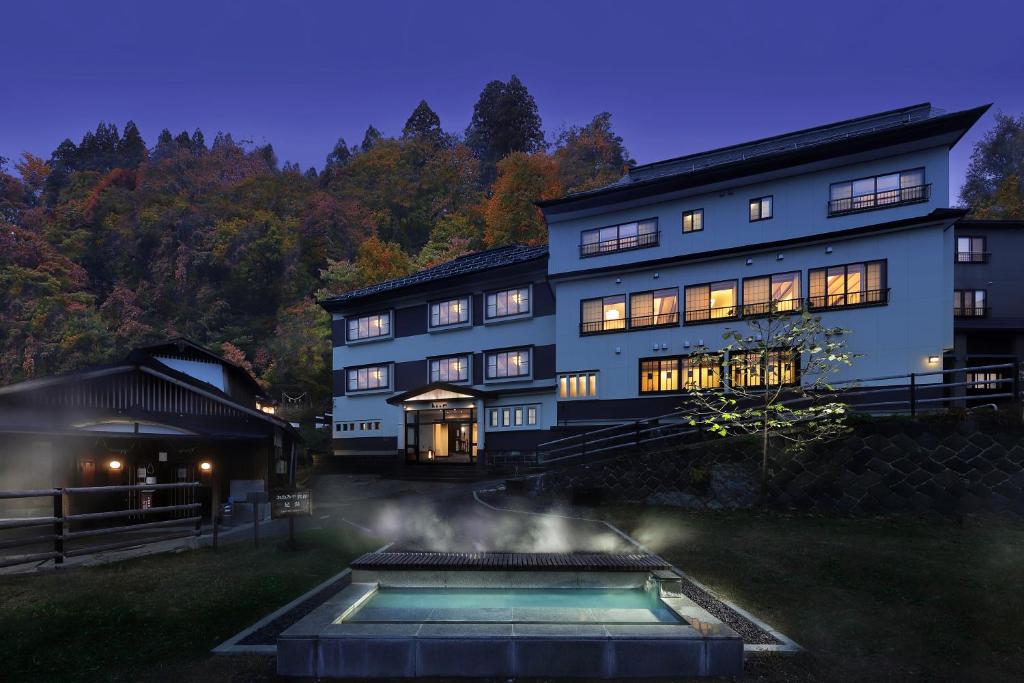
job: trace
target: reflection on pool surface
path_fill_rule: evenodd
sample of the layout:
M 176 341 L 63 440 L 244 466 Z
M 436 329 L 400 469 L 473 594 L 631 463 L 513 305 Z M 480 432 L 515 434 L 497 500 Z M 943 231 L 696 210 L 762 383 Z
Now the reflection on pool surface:
M 677 623 L 681 620 L 659 599 L 654 591 L 642 589 L 569 589 L 547 588 L 543 589 L 421 588 L 380 588 L 348 621 L 364 622 L 480 622 L 547 623 Z

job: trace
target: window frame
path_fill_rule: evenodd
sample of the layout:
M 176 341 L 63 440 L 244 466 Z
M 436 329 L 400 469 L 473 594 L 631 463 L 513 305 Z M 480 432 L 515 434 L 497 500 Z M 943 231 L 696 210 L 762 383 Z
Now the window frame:
M 792 381 L 775 384 L 762 383 L 757 385 L 751 385 L 747 383 L 740 385 L 734 382 L 735 372 L 734 358 L 746 356 L 760 356 L 760 350 L 734 351 L 729 353 L 729 362 L 728 373 L 729 381 L 728 388 L 740 387 L 746 390 L 764 390 L 785 387 L 799 386 L 802 380 L 801 369 L 801 355 L 797 349 L 776 348 L 768 350 L 769 354 L 778 354 L 777 374 L 781 376 L 781 364 L 786 361 L 782 354 L 788 352 L 794 365 Z M 757 365 L 758 373 L 760 372 L 760 365 Z M 748 363 L 745 369 L 751 367 Z M 747 377 L 751 373 L 747 370 Z
M 955 235 L 956 245 L 954 256 L 954 262 L 960 264 L 970 264 L 987 263 L 989 259 L 989 253 L 987 249 L 987 236 L 983 235 Z M 961 252 L 959 248 L 959 242 L 963 239 L 969 240 L 971 244 L 970 250 L 966 252 Z M 973 248 L 975 240 L 981 240 L 981 250 L 978 251 Z
M 345 367 L 345 395 L 391 392 L 394 380 L 394 362 L 386 362 L 384 363 L 376 363 Z M 387 383 L 383 386 L 351 389 L 351 380 L 350 373 L 357 372 L 357 384 L 358 382 L 358 370 L 369 370 L 375 368 L 384 369 L 387 374 Z
M 758 222 L 767 220 L 771 220 L 774 216 L 774 195 L 771 194 L 748 199 L 748 222 Z M 758 209 L 758 216 L 755 218 L 751 212 L 756 202 Z M 764 201 L 768 199 L 768 216 L 764 215 Z
M 457 353 L 455 354 L 447 354 L 440 356 L 432 356 L 427 358 L 428 379 L 428 383 L 442 382 L 452 384 L 472 384 L 472 354 L 468 353 Z M 453 380 L 449 379 L 448 380 L 440 379 L 440 372 L 438 379 L 434 379 L 434 363 L 439 363 L 445 361 L 450 361 L 458 359 L 465 364 L 466 372 L 466 379 Z
M 627 296 L 627 328 L 631 330 L 642 330 L 672 327 L 678 327 L 681 319 L 680 311 L 682 302 L 680 298 L 680 287 L 674 286 L 636 292 L 630 292 Z M 674 314 L 674 321 L 670 320 L 662 323 L 655 322 L 651 324 L 638 324 L 633 322 L 639 318 L 633 314 L 633 298 L 639 296 L 648 295 L 652 295 L 652 307 L 654 295 L 660 292 L 666 292 L 675 290 L 676 304 L 676 310 Z M 667 313 L 655 314 L 653 313 L 649 316 L 638 316 L 641 318 L 651 317 L 656 319 L 662 316 L 667 316 L 671 317 L 673 313 Z
M 925 202 L 930 201 L 930 185 L 927 181 L 926 169 L 924 165 L 865 176 L 830 183 L 827 207 L 828 218 Z M 897 175 L 897 185 L 894 189 L 878 190 L 878 179 Z M 919 185 L 903 186 L 903 175 L 920 171 L 921 181 Z M 870 180 L 873 184 L 873 192 L 864 194 L 854 194 L 855 183 L 862 183 Z M 850 195 L 845 197 L 833 197 L 833 188 L 849 185 Z M 879 199 L 879 195 L 896 192 L 895 200 L 882 203 Z M 859 198 L 871 198 L 871 204 L 854 205 Z M 848 208 L 836 208 L 835 202 L 848 202 Z M 904 199 L 904 194 L 913 194 L 917 193 Z
M 532 380 L 533 376 L 533 346 L 516 346 L 503 348 L 486 350 L 482 352 L 483 356 L 483 383 L 497 383 Z M 515 375 L 495 376 L 490 376 L 490 365 L 489 360 L 490 356 L 505 353 L 512 353 L 515 352 L 525 353 L 527 358 L 527 372 L 522 374 Z M 497 360 L 495 366 L 497 369 Z
M 533 286 L 531 282 L 528 284 L 518 285 L 488 290 L 483 293 L 483 310 L 484 324 L 493 324 L 511 320 L 518 320 L 532 317 L 533 313 Z M 498 315 L 497 313 L 493 316 L 489 314 L 489 297 L 501 294 L 509 294 L 510 292 L 524 290 L 526 291 L 527 308 L 526 312 L 507 313 L 503 315 Z M 497 301 L 496 299 L 495 309 L 497 312 Z
M 599 370 L 582 370 L 577 371 L 557 373 L 557 400 L 569 401 L 590 400 L 597 398 L 600 390 Z M 584 379 L 583 384 L 586 389 L 586 393 L 581 395 L 578 390 L 580 378 Z M 576 390 L 574 395 L 569 389 L 570 383 L 568 378 L 572 378 L 572 387 Z
M 581 230 L 580 234 L 579 253 L 579 258 L 589 258 L 632 250 L 656 247 L 660 245 L 660 231 L 659 220 L 657 216 L 643 218 L 619 223 Z M 636 224 L 637 228 L 635 243 L 629 246 L 622 246 L 623 239 L 630 239 L 621 235 L 621 227 Z M 608 240 L 601 240 L 601 231 L 616 229 L 616 237 Z M 640 225 L 646 223 L 653 223 L 654 231 L 644 233 L 640 233 Z M 585 235 L 596 233 L 598 241 L 592 242 L 585 242 Z M 600 245 L 613 242 L 617 245 L 613 248 L 603 249 Z M 653 239 L 641 239 L 640 235 L 652 235 Z
M 637 378 L 638 382 L 637 387 L 639 396 L 652 396 L 677 394 L 685 392 L 682 381 L 682 357 L 677 355 L 665 356 L 642 357 L 638 359 L 638 373 Z M 661 385 L 661 373 L 665 371 L 662 364 L 666 362 L 673 362 L 675 365 L 675 372 L 676 386 L 672 389 L 668 389 L 644 390 L 644 363 L 656 362 L 659 364 L 656 371 L 658 378 L 659 388 Z
M 428 332 L 441 332 L 453 329 L 458 329 L 472 326 L 473 322 L 473 298 L 471 294 L 465 294 L 461 295 L 428 301 L 427 308 L 427 326 Z M 433 312 L 434 306 L 440 306 L 448 304 L 455 301 L 465 301 L 466 307 L 466 320 L 453 323 L 437 324 L 433 324 Z M 440 320 L 440 307 L 438 319 Z
M 615 294 L 581 299 L 579 304 L 580 322 L 579 328 L 581 336 L 622 332 L 629 330 L 629 297 L 625 294 Z M 607 304 L 605 300 L 622 298 L 623 316 L 620 320 L 622 327 L 607 325 L 611 322 L 617 322 L 613 319 L 609 320 L 604 318 Z M 584 310 L 587 303 L 596 301 L 601 302 L 601 320 L 595 321 L 588 321 L 584 319 Z M 588 327 L 600 325 L 600 328 Z
M 773 309 L 772 303 L 787 301 L 795 302 L 794 308 L 785 310 L 776 310 L 780 314 L 797 314 L 802 312 L 804 299 L 802 295 L 803 285 L 803 270 L 794 270 L 754 276 L 744 277 L 741 283 L 742 302 L 739 306 L 742 318 L 754 318 L 772 314 Z M 795 298 L 785 299 L 775 299 L 773 295 L 773 279 L 778 276 L 796 276 L 796 281 L 799 292 Z M 748 302 L 746 294 L 747 283 L 751 281 L 768 279 L 768 302 Z M 767 306 L 766 310 L 759 312 L 750 312 L 747 306 Z
M 704 229 L 704 208 L 698 208 L 696 209 L 688 210 L 682 212 L 681 221 L 682 234 L 688 234 L 698 232 L 702 232 Z M 691 226 L 695 223 L 694 219 L 699 216 L 699 225 L 701 226 L 696 228 L 692 227 L 688 230 L 686 227 L 686 220 L 689 216 L 691 220 Z
M 484 432 L 507 431 L 521 431 L 541 429 L 542 415 L 542 403 L 521 403 L 517 404 L 490 406 L 485 406 L 486 416 L 484 423 Z M 531 423 L 531 413 L 534 419 Z
M 808 268 L 807 275 L 807 310 L 812 311 L 841 310 L 864 307 L 888 305 L 890 289 L 888 285 L 888 259 L 873 259 L 875 260 L 851 262 L 820 267 Z M 845 303 L 851 292 L 844 287 L 844 304 L 828 304 L 829 297 L 841 295 L 832 295 L 828 293 L 828 270 L 836 268 L 844 268 L 844 284 L 847 280 L 850 266 L 864 266 L 865 288 L 867 283 L 867 265 L 876 264 L 881 264 L 881 289 L 875 290 L 863 289 L 860 293 L 861 300 L 854 303 Z M 815 296 L 812 292 L 812 278 L 816 272 L 825 272 L 824 294 Z M 824 303 L 820 305 L 813 303 L 816 298 L 824 298 Z M 873 298 L 866 296 L 870 292 L 878 292 L 879 296 Z
M 740 289 L 740 281 L 739 278 L 686 285 L 683 292 L 683 325 L 706 324 L 739 319 L 741 310 Z M 733 283 L 734 301 L 733 314 L 728 316 L 712 317 L 711 311 L 729 307 L 711 307 L 711 293 L 713 285 L 718 285 L 724 283 Z M 706 287 L 708 291 L 708 309 L 698 309 L 708 311 L 708 318 L 690 318 L 691 311 L 686 304 L 688 291 L 696 288 Z
M 386 310 L 345 317 L 345 339 L 347 345 L 359 344 L 392 339 L 394 338 L 394 313 L 393 309 L 386 309 Z M 351 338 L 350 334 L 351 330 L 351 323 L 355 322 L 358 329 L 358 321 L 382 316 L 386 316 L 388 329 L 388 333 L 371 336 Z
M 988 317 L 990 308 L 989 304 L 988 289 L 980 288 L 960 289 L 958 288 L 954 290 L 954 303 L 953 310 L 955 318 L 968 319 L 983 318 Z M 972 305 L 969 307 L 963 305 L 965 294 L 971 294 Z M 982 306 L 977 306 L 979 292 L 982 294 Z M 968 310 L 973 312 L 966 313 Z

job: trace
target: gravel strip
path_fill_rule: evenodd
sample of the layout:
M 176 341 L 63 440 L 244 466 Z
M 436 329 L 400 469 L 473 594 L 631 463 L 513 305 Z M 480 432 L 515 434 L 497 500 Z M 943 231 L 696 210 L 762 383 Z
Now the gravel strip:
M 700 588 L 685 577 L 681 577 L 682 581 L 682 592 L 695 603 L 726 624 L 741 635 L 745 644 L 754 644 L 771 645 L 782 644 L 779 640 L 719 600 Z
M 351 582 L 351 574 L 348 573 L 312 595 L 302 602 L 250 634 L 235 645 L 277 645 L 277 636 L 346 587 Z

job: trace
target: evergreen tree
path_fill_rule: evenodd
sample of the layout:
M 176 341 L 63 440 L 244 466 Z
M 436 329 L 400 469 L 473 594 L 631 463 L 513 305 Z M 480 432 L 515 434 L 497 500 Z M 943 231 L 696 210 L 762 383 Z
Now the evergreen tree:
M 204 135 L 199 128 L 196 128 L 192 134 L 191 143 L 191 148 L 194 153 L 198 153 L 206 151 L 206 147 Z
M 373 125 L 369 125 L 364 135 L 364 137 L 360 147 L 360 152 L 367 152 L 383 139 L 383 136 Z
M 466 143 L 482 162 L 482 181 L 488 186 L 496 174 L 495 164 L 513 152 L 529 153 L 543 149 L 545 145 L 540 118 L 535 100 L 521 81 L 514 74 L 507 83 L 498 80 L 492 81 L 486 85 L 474 107 L 473 115 L 465 134 Z
M 120 157 L 119 165 L 125 168 L 134 168 L 147 158 L 148 153 L 144 142 L 138 129 L 133 121 L 128 121 L 125 126 L 123 134 L 118 146 L 119 157 Z
M 445 135 L 442 129 L 439 117 L 429 106 L 425 100 L 421 100 L 404 125 L 402 135 L 403 139 L 416 139 L 429 142 L 435 145 L 443 144 Z
M 191 138 L 187 132 L 183 130 L 175 139 L 175 142 L 178 148 L 179 149 L 192 151 L 192 147 Z
M 352 154 L 343 138 L 339 138 L 331 152 L 326 156 L 325 170 L 332 169 L 343 166 L 350 160 Z
M 174 140 L 169 130 L 165 128 L 159 134 L 151 157 L 154 161 L 169 157 L 175 153 L 176 149 Z
M 961 201 L 972 211 L 972 215 L 979 218 L 996 219 L 1024 218 L 1024 114 L 1017 118 L 1000 113 L 996 115 L 995 125 L 975 146 L 961 192 Z
M 566 192 L 577 192 L 607 185 L 619 179 L 634 161 L 630 159 L 621 137 L 615 134 L 611 126 L 611 115 L 606 111 L 595 116 L 590 123 L 581 128 L 574 126 L 562 132 L 559 137 L 555 157 L 558 162 L 561 182 Z

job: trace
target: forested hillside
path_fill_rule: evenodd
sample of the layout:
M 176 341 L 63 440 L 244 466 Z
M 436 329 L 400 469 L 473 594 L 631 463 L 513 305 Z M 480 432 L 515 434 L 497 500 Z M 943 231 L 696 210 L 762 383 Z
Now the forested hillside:
M 630 162 L 621 139 L 613 133 L 609 114 L 598 114 L 587 124 L 545 134 L 537 105 L 516 77 L 486 84 L 463 134 L 449 132 L 424 100 L 415 108 L 401 132 L 390 138 L 370 125 L 358 145 L 339 139 L 319 169 L 279 162 L 271 145 L 257 146 L 224 133 L 164 131 L 149 144 L 130 120 L 123 128 L 103 122 L 76 143 L 67 138 L 45 159 L 26 151 L 18 160 L 0 159 L 0 384 L 72 370 L 85 365 L 118 359 L 135 344 L 185 334 L 250 367 L 271 394 L 304 392 L 319 403 L 329 397 L 329 323 L 314 299 L 450 259 L 467 251 L 514 242 L 544 242 L 544 223 L 532 201 L 605 184 L 618 178 Z

